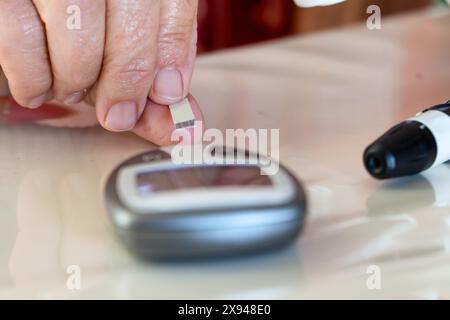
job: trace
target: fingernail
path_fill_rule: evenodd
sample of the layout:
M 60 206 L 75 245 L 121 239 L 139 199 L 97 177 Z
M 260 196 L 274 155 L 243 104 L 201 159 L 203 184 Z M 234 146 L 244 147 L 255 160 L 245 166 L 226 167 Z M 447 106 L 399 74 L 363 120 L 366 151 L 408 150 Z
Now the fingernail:
M 34 109 L 35 109 L 41 106 L 46 100 L 47 95 L 45 94 L 42 95 L 37 97 L 31 100 L 26 106 L 27 107 Z
M 137 105 L 133 102 L 124 102 L 113 105 L 108 112 L 106 117 L 105 124 L 106 128 L 112 131 L 118 131 L 116 132 L 124 131 L 128 131 L 134 128 L 136 124 L 137 120 Z
M 154 87 L 154 93 L 162 99 L 166 99 L 170 101 L 178 101 L 183 98 L 183 87 L 182 76 L 180 72 L 176 69 L 170 68 L 164 68 L 158 72 L 155 80 Z
M 70 95 L 64 99 L 64 103 L 68 105 L 70 105 L 77 104 L 81 102 L 84 96 L 84 91 L 79 91 Z

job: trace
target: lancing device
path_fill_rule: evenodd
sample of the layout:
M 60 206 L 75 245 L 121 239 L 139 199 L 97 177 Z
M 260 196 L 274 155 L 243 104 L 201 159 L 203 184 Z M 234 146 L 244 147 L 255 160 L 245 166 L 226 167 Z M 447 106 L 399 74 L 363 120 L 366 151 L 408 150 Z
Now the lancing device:
M 411 118 L 395 126 L 388 131 L 366 148 L 363 158 L 366 169 L 374 178 L 381 179 L 385 179 L 416 174 L 450 160 L 450 101 L 446 103 L 434 106 L 423 111 Z

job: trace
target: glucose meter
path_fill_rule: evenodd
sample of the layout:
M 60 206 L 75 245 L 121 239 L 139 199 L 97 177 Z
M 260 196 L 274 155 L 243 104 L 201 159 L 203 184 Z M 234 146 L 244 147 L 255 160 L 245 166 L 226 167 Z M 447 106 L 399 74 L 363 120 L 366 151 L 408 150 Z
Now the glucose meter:
M 286 245 L 294 240 L 301 230 L 304 219 L 306 202 L 304 192 L 298 180 L 281 165 L 275 175 L 265 175 L 260 161 L 217 164 L 175 164 L 167 150 L 157 149 L 134 157 L 120 164 L 112 173 L 106 183 L 105 195 L 107 211 L 119 237 L 131 251 L 142 257 L 162 259 L 173 258 L 189 258 L 241 254 L 272 249 Z M 261 160 L 262 156 L 254 156 Z

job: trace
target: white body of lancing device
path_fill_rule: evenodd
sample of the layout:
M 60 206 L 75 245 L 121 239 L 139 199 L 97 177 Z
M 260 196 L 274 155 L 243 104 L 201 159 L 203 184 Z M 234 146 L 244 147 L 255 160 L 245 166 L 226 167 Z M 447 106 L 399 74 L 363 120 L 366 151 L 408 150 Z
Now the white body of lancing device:
M 309 7 L 324 6 L 328 6 L 340 3 L 346 1 L 344 0 L 294 0 L 295 3 L 300 7 L 305 7 L 305 8 Z
M 428 110 L 428 111 L 421 113 L 416 116 L 409 119 L 409 121 L 416 121 L 424 125 L 431 133 L 435 141 L 436 155 L 431 167 L 442 164 L 450 159 L 450 114 L 441 111 L 435 110 Z M 449 112 L 450 110 L 450 104 L 449 106 Z

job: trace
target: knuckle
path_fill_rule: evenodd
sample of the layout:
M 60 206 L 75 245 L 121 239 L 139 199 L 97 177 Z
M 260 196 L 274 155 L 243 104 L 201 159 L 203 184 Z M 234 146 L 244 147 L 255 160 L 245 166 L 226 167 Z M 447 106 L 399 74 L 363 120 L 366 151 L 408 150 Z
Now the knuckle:
M 191 29 L 187 30 L 181 27 L 177 27 L 168 29 L 162 31 L 159 38 L 159 42 L 160 46 L 164 47 L 167 46 L 179 46 L 183 47 L 190 43 L 191 39 L 191 33 L 192 35 Z
M 191 42 L 192 35 L 194 26 L 196 22 L 196 18 L 194 1 L 190 0 L 174 1 L 171 8 L 169 7 L 166 13 L 162 15 L 160 22 L 160 33 L 159 37 L 162 44 L 177 45 L 184 45 Z
M 196 5 L 197 1 L 193 0 L 178 0 L 171 2 L 171 6 L 167 7 L 166 13 L 162 15 L 160 22 L 159 40 L 158 41 L 159 57 L 160 63 L 167 64 L 173 64 L 182 63 L 192 47 L 194 46 L 194 41 L 193 37 L 196 24 Z
M 48 88 L 38 86 L 31 84 L 29 86 L 25 87 L 21 85 L 17 85 L 11 84 L 10 87 L 12 94 L 16 100 L 20 103 L 26 104 L 27 103 L 33 99 L 45 93 L 46 92 Z
M 150 37 L 152 32 L 150 26 L 152 23 L 150 17 L 141 10 L 137 10 L 135 11 L 131 10 L 123 15 L 122 28 L 120 34 L 116 35 L 116 41 L 121 43 L 127 48 L 131 49 L 135 47 L 146 43 Z
M 160 33 L 159 41 L 158 45 L 159 49 L 160 60 L 162 60 L 163 64 L 173 64 L 179 62 L 184 59 L 192 45 L 192 39 L 193 29 L 192 25 L 188 26 L 189 25 L 179 25 L 175 26 L 171 26 L 170 28 L 163 28 Z
M 114 81 L 123 89 L 129 89 L 133 90 L 137 86 L 141 84 L 147 84 L 148 80 L 153 73 L 153 65 L 148 59 L 142 58 L 138 58 L 130 61 L 123 66 L 115 68 L 113 68 L 117 70 L 113 77 Z
M 22 49 L 26 51 L 32 51 L 36 49 L 42 49 L 44 42 L 44 32 L 42 24 L 39 18 L 36 13 L 25 13 L 18 16 L 17 19 L 17 29 L 10 35 L 14 36 L 18 36 L 18 39 L 21 39 L 22 45 Z
M 170 3 L 169 8 L 169 12 L 174 14 L 177 13 L 181 15 L 190 16 L 194 16 L 197 11 L 198 4 L 199 0 L 171 0 Z
M 192 30 L 195 22 L 193 17 L 189 15 L 168 15 L 170 16 L 163 17 L 160 22 L 160 41 L 165 42 L 179 42 L 184 43 L 189 42 L 192 34 Z

